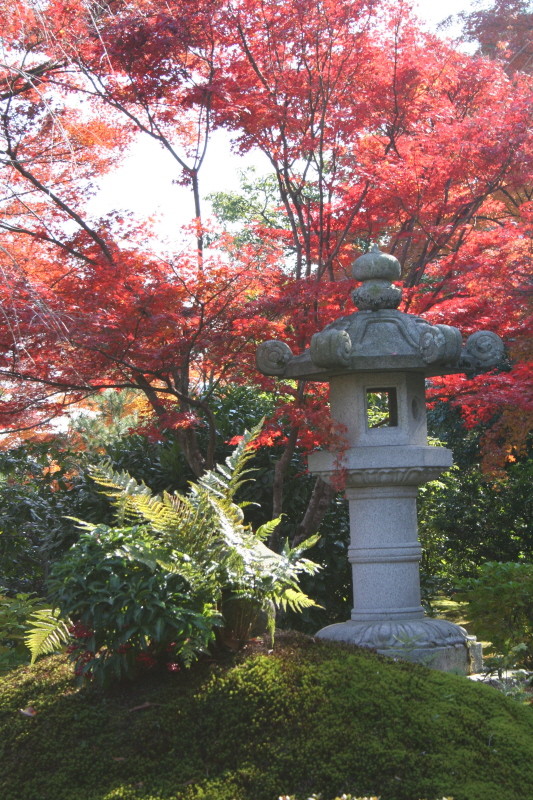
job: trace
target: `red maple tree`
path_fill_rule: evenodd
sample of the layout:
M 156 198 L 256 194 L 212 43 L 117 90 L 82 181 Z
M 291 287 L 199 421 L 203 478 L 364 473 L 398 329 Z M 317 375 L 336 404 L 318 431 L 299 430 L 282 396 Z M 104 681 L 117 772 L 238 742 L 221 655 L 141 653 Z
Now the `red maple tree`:
M 533 70 L 533 11 L 528 0 L 494 0 L 493 5 L 468 12 L 463 12 L 458 15 L 463 24 L 463 31 L 465 40 L 478 43 L 482 56 L 501 61 L 510 74 L 520 71 L 531 74 Z
M 184 1 L 114 0 L 97 6 L 84 0 L 56 0 L 43 7 L 29 0 L 19 0 L 5 8 L 4 63 L 0 70 L 1 143 L 4 189 L 2 201 L 0 360 L 4 429 L 31 426 L 104 387 L 142 389 L 162 424 L 175 428 L 196 475 L 212 462 L 216 428 L 209 401 L 215 388 L 227 381 L 269 383 L 255 374 L 254 345 L 266 338 L 284 338 L 297 349 L 306 347 L 313 332 L 350 309 L 348 270 L 351 259 L 374 240 L 399 257 L 403 270 L 406 309 L 469 331 L 484 326 L 505 336 L 513 361 L 511 371 L 466 385 L 454 378 L 437 388 L 442 396 L 460 398 L 468 418 L 479 396 L 472 391 L 482 381 L 483 419 L 493 419 L 511 402 L 516 414 L 531 413 L 527 392 L 530 330 L 526 292 L 531 260 L 532 86 L 528 75 L 509 77 L 497 63 L 470 57 L 420 30 L 407 5 L 387 0 Z M 177 229 L 175 252 L 160 258 L 150 246 L 150 221 L 136 225 L 127 216 L 91 217 L 86 208 L 101 175 L 118 164 L 134 135 L 155 139 L 169 155 L 175 179 L 191 186 L 194 245 L 187 248 Z M 206 238 L 201 206 L 201 171 L 214 127 L 230 130 L 238 153 L 259 148 L 268 158 L 277 182 L 282 227 L 263 226 L 247 247 L 236 247 L 228 237 Z M 315 445 L 322 422 L 313 387 L 289 387 L 296 403 L 279 413 L 286 427 L 277 440 L 286 445 L 276 477 L 277 486 L 298 440 Z M 522 443 L 524 427 L 515 423 L 501 415 L 509 447 Z M 207 451 L 199 447 L 198 424 L 209 428 Z

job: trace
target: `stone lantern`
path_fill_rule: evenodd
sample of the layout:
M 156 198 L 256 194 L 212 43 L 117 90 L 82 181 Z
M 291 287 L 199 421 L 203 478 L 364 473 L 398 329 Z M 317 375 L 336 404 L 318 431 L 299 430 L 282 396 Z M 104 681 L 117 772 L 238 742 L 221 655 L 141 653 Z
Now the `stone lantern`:
M 439 669 L 467 673 L 481 669 L 481 646 L 461 627 L 450 622 L 426 616 L 420 601 L 419 562 L 422 554 L 417 535 L 416 498 L 419 485 L 432 480 L 452 465 L 452 451 L 427 444 L 425 378 L 455 373 L 478 374 L 498 364 L 504 356 L 503 342 L 494 332 L 476 331 L 463 346 L 459 330 L 443 324 L 431 325 L 422 318 L 397 311 L 402 291 L 391 282 L 400 278 L 400 265 L 396 258 L 375 249 L 354 261 L 353 276 L 363 284 L 352 293 L 357 312 L 339 319 L 312 337 L 310 348 L 296 357 L 283 341 L 267 341 L 257 348 L 257 366 L 262 373 L 296 380 L 329 381 L 331 415 L 346 437 L 346 448 L 341 452 L 316 451 L 309 456 L 309 471 L 332 483 L 342 470 L 349 510 L 351 539 L 348 554 L 352 567 L 354 604 L 350 620 L 321 629 L 316 636 L 377 650 L 381 654 L 418 661 Z

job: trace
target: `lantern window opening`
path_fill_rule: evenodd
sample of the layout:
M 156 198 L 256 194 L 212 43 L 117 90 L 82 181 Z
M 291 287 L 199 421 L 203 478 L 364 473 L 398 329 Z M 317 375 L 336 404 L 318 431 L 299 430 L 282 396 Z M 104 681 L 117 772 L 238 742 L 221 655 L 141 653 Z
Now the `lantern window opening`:
M 397 391 L 396 387 L 370 387 L 366 389 L 366 416 L 367 428 L 374 429 L 384 427 L 398 427 L 398 404 Z

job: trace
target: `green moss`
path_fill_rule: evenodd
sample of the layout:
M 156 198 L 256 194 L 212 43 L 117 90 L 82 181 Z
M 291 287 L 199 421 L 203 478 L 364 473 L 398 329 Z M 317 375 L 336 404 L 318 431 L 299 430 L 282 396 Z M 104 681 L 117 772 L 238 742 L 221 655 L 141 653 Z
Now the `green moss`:
M 443 795 L 459 800 L 512 800 L 533 795 L 533 712 L 488 687 L 476 685 L 466 679 L 380 658 L 371 653 L 289 636 L 273 654 L 255 655 L 225 666 L 205 663 L 177 675 L 158 675 L 115 691 L 75 690 L 62 658 L 45 659 L 33 670 L 19 668 L 0 681 L 0 797 L 4 800 L 118 800 L 276 800 L 282 794 L 305 798 L 317 791 L 327 800 L 349 791 L 353 796 L 380 795 L 382 800 L 434 799 Z M 31 719 L 19 711 L 31 705 L 39 712 Z

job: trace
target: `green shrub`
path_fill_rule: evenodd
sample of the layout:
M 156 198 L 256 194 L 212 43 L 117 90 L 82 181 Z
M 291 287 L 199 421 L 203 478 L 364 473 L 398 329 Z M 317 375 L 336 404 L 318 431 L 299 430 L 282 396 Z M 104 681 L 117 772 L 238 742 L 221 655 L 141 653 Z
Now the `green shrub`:
M 80 677 L 96 677 L 101 683 L 112 678 L 133 677 L 141 665 L 150 666 L 163 661 L 177 669 L 181 662 L 188 666 L 197 654 L 203 652 L 213 638 L 215 626 L 223 624 L 220 641 L 237 649 L 249 636 L 256 618 L 262 612 L 273 629 L 275 607 L 299 610 L 314 604 L 298 587 L 298 574 L 316 572 L 316 564 L 302 557 L 302 552 L 316 541 L 316 537 L 292 549 L 287 545 L 277 554 L 263 543 L 279 521 L 268 522 L 256 531 L 244 522 L 243 511 L 233 498 L 248 474 L 247 464 L 254 452 L 250 446 L 254 432 L 245 436 L 226 464 L 206 473 L 185 495 L 164 493 L 159 496 L 126 474 L 102 467 L 93 470 L 94 477 L 105 490 L 117 512 L 118 526 L 81 524 L 85 532 L 52 570 L 49 585 L 51 598 L 64 620 L 71 619 L 73 642 L 68 648 Z M 28 639 L 34 656 L 49 649 L 40 646 L 42 621 L 37 619 Z
M 0 452 L 0 586 L 8 588 L 10 594 L 17 592 L 44 594 L 46 582 L 50 567 L 78 537 L 75 525 L 68 515 L 106 522 L 110 521 L 109 506 L 87 474 L 88 454 L 72 450 L 64 436 L 59 434 L 54 439 L 43 442 L 29 441 L 17 448 Z
M 25 637 L 27 633 L 28 619 L 33 612 L 43 604 L 43 600 L 27 593 L 19 593 L 12 597 L 0 593 L 0 674 L 18 665 L 29 661 L 30 653 L 24 642 Z
M 76 675 L 83 677 L 94 677 L 101 682 L 110 676 L 118 678 L 133 677 L 140 668 L 164 661 L 169 668 L 177 668 L 177 662 L 189 664 L 196 653 L 204 651 L 212 637 L 217 616 L 211 577 L 199 569 L 198 565 L 177 551 L 158 550 L 159 542 L 142 526 L 115 528 L 97 526 L 84 534 L 53 569 L 49 585 L 51 595 L 64 616 L 76 622 L 70 629 L 74 641 L 68 649 L 76 665 Z
M 514 653 L 514 665 L 522 665 L 528 668 L 533 668 L 533 563 L 522 562 L 512 563 L 488 562 L 479 568 L 477 577 L 468 579 L 461 583 L 459 598 L 469 603 L 466 612 L 478 637 L 490 641 L 499 654 L 506 656 Z

